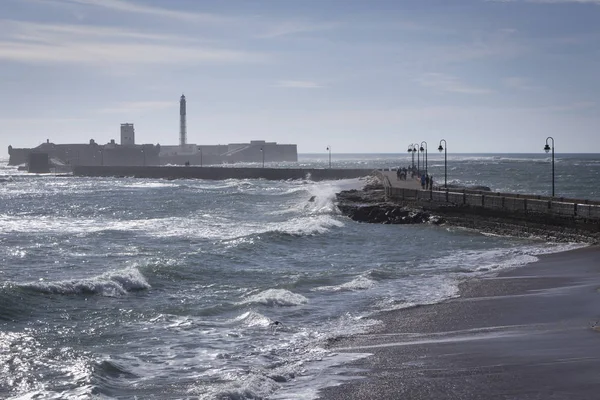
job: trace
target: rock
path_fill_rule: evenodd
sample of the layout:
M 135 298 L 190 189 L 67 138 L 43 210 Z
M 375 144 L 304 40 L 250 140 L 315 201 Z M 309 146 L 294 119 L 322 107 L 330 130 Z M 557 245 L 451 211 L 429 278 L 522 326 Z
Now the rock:
M 389 224 L 408 224 L 429 223 L 432 218 L 430 214 L 419 208 L 414 208 L 402 206 L 398 204 L 386 201 L 383 189 L 381 185 L 373 184 L 369 184 L 362 190 L 350 190 L 341 192 L 336 195 L 338 201 L 337 206 L 341 213 L 358 222 Z M 435 223 L 440 224 L 444 220 L 436 216 Z

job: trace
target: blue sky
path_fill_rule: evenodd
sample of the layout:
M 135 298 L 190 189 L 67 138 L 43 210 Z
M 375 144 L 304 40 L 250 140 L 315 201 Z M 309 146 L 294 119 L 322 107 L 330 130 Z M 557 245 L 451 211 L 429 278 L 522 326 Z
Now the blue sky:
M 297 143 L 299 153 L 324 152 L 329 144 L 335 152 L 405 152 L 410 143 L 426 140 L 431 150 L 444 138 L 450 152 L 541 152 L 547 136 L 554 136 L 557 152 L 600 152 L 600 0 L 416 0 L 412 1 L 298 0 L 2 0 L 0 23 L 0 141 L 1 147 L 33 147 L 48 139 L 56 143 L 83 143 L 93 138 L 100 143 L 119 138 L 120 123 L 134 122 L 137 143 L 178 144 L 179 96 L 184 92 L 188 100 L 188 143 L 221 144 L 262 139 L 284 143 Z

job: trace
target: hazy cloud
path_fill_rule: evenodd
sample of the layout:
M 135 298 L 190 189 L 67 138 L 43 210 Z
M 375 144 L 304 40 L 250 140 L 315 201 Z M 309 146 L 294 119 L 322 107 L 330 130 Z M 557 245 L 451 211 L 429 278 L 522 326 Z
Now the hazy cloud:
M 440 91 L 475 95 L 492 93 L 490 90 L 469 85 L 461 81 L 456 77 L 450 75 L 439 73 L 426 73 L 417 78 L 416 81 L 423 86 L 431 88 Z
M 122 0 L 50 0 L 48 3 L 99 7 L 118 12 L 134 13 L 186 21 L 196 21 L 201 20 L 207 22 L 215 22 L 222 21 L 225 19 L 213 14 L 181 11 L 146 5 L 140 3 Z
M 288 21 L 286 22 L 276 24 L 269 28 L 264 32 L 258 35 L 259 38 L 274 38 L 293 34 L 313 32 L 336 29 L 340 24 L 334 22 L 324 23 L 312 23 L 293 21 Z
M 98 66 L 132 64 L 155 64 L 159 65 L 172 64 L 227 63 L 263 62 L 266 57 L 261 54 L 243 51 L 211 47 L 199 43 L 184 36 L 142 32 L 121 28 L 81 25 L 44 24 L 14 21 L 1 21 L 0 34 L 5 40 L 0 40 L 0 59 L 29 63 L 77 63 Z

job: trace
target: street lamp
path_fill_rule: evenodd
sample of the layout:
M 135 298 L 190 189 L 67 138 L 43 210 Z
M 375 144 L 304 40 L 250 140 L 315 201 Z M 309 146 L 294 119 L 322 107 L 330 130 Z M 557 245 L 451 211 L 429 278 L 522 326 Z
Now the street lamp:
M 331 170 L 331 146 L 327 146 L 327 150 L 329 151 L 329 167 Z
M 265 157 L 265 153 L 263 148 L 261 146 L 260 150 L 262 154 L 262 167 L 264 170 Z
M 420 150 L 422 153 L 424 150 L 425 154 L 425 170 L 427 176 L 428 174 L 428 159 L 427 146 L 427 142 L 422 140 Z M 423 147 L 423 144 L 425 144 L 425 147 Z
M 549 136 L 546 140 L 546 144 L 545 145 L 544 150 L 547 154 L 551 149 L 552 153 L 552 197 L 556 196 L 555 195 L 555 177 L 554 156 L 554 138 Z M 549 146 L 548 141 L 550 138 L 552 141 L 552 147 Z
M 445 185 L 444 185 L 447 191 L 447 144 L 445 139 L 441 139 L 440 142 L 438 149 L 441 153 L 443 150 L 445 155 L 444 160 L 444 167 L 445 175 L 444 173 L 445 181 Z M 442 146 L 442 141 L 444 142 L 444 146 Z
M 414 144 L 410 144 L 408 150 L 409 153 L 412 153 L 412 160 L 411 169 L 414 170 L 414 154 L 416 151 Z
M 413 144 L 413 152 L 417 152 L 417 174 L 420 179 L 421 174 L 420 171 L 420 159 L 419 144 Z

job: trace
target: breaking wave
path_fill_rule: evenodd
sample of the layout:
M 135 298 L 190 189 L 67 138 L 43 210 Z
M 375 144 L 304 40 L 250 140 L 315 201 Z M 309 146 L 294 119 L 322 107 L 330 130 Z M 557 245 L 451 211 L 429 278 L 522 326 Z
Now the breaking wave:
M 108 272 L 94 278 L 77 280 L 66 280 L 54 282 L 45 282 L 43 281 L 17 285 L 22 288 L 46 294 L 75 295 L 98 295 L 112 297 L 123 296 L 130 292 L 147 290 L 151 287 L 142 274 L 136 268 L 129 268 L 124 270 L 112 272 Z
M 294 293 L 284 289 L 269 289 L 254 295 L 250 296 L 241 302 L 241 304 L 260 304 L 272 307 L 277 306 L 296 306 L 308 303 L 308 299 L 302 295 Z

